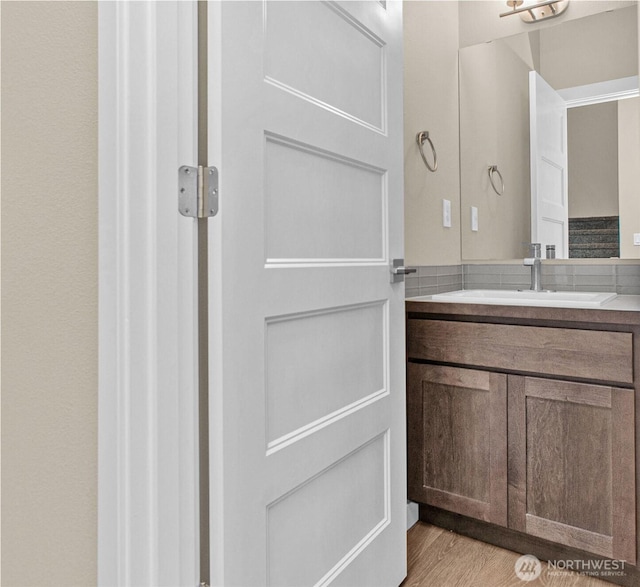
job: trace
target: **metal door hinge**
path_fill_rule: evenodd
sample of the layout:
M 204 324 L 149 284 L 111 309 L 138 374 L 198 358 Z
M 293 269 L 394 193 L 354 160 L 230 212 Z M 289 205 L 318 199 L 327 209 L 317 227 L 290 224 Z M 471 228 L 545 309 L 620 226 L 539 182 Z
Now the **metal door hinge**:
M 214 216 L 218 211 L 218 170 L 214 167 L 202 167 L 180 166 L 179 171 L 179 211 L 183 216 L 197 218 L 206 218 Z

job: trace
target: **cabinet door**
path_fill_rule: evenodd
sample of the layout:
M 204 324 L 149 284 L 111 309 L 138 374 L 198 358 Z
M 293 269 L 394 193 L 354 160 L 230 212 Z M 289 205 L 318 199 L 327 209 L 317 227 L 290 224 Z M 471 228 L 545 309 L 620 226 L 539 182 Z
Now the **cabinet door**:
M 461 514 L 502 525 L 507 524 L 507 457 L 506 436 L 507 430 L 506 375 L 468 369 L 413 363 L 408 363 L 408 467 L 409 471 L 408 494 L 410 499 Z
M 509 376 L 509 527 L 549 540 L 615 559 L 622 559 L 632 564 L 636 563 L 635 503 L 634 390 L 547 379 Z

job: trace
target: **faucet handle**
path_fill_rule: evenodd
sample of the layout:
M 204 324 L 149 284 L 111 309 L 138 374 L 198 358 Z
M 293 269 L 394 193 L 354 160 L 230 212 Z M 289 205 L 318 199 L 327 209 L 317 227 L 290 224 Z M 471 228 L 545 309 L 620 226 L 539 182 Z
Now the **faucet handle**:
M 520 245 L 526 246 L 528 251 L 526 256 L 531 257 L 538 258 L 542 258 L 542 243 L 535 243 L 522 241 Z
M 532 257 L 537 258 L 541 258 L 542 252 L 542 244 L 540 243 L 530 243 L 529 246 L 530 253 Z

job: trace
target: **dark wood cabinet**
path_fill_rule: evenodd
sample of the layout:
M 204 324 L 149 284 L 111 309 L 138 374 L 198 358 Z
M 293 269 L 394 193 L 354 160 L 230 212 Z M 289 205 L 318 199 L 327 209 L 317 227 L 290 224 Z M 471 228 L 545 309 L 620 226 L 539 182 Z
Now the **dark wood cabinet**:
M 411 499 L 472 517 L 502 525 L 507 525 L 507 406 L 506 397 L 507 375 L 476 370 L 416 363 L 408 363 L 408 424 L 410 441 L 408 454 L 409 494 Z
M 509 527 L 542 538 L 614 559 L 625 560 L 634 564 L 636 559 L 635 529 L 634 392 L 629 389 L 529 377 L 509 376 Z
M 407 356 L 408 495 L 410 500 L 485 522 L 567 547 L 635 565 L 637 560 L 636 413 L 635 390 L 638 359 L 634 352 L 634 328 L 624 331 L 619 325 L 589 329 L 587 322 L 527 324 L 491 323 L 485 318 L 476 323 L 472 319 L 431 314 L 420 315 L 409 311 L 407 326 Z

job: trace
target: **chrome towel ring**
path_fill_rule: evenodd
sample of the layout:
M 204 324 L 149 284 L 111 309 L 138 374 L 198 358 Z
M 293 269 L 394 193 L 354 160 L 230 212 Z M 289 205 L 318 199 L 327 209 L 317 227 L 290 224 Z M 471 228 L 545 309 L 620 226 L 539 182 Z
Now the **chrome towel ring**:
M 422 159 L 429 171 L 434 172 L 437 170 L 438 165 L 437 160 L 437 156 L 435 148 L 433 143 L 429 136 L 429 131 L 420 131 L 416 136 L 416 142 L 417 142 Z M 425 141 L 429 142 L 433 155 L 433 165 L 430 164 L 425 156 L 424 152 L 423 147 Z
M 503 178 L 496 165 L 492 165 L 488 167 L 488 173 L 491 184 L 493 188 L 497 195 L 503 195 L 505 187 Z M 499 191 L 494 182 L 494 174 L 497 174 L 500 180 L 501 188 Z

